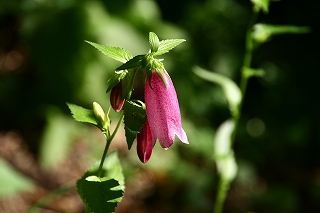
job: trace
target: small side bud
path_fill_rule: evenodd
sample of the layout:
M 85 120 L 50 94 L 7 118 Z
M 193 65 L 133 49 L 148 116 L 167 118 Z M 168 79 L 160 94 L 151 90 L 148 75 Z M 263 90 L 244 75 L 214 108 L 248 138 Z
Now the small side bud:
M 99 124 L 103 128 L 106 130 L 109 129 L 110 125 L 110 121 L 108 115 L 109 114 L 105 114 L 102 108 L 97 102 L 93 102 L 93 111 L 96 119 Z
M 113 109 L 117 112 L 119 112 L 122 108 L 124 104 L 125 100 L 122 95 L 122 81 L 120 81 L 116 86 L 112 88 L 110 96 L 110 102 Z

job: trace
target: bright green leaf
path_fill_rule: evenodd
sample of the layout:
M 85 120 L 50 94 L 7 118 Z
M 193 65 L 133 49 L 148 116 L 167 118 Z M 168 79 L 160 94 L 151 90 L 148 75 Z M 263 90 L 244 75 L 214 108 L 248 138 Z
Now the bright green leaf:
M 281 34 L 295 34 L 306 33 L 310 32 L 310 28 L 308 27 L 304 27 L 289 25 L 273 25 L 258 23 L 257 25 L 256 23 L 253 27 L 252 37 L 258 42 L 262 43 L 268 41 L 269 38 L 274 35 Z
M 153 53 L 157 51 L 159 47 L 159 39 L 155 33 L 151 32 L 149 34 L 149 44 L 151 49 L 151 53 Z
M 146 120 L 146 114 L 145 107 L 144 103 L 140 102 L 126 101 L 123 107 L 124 113 L 125 134 L 128 146 L 128 150 L 129 148 L 130 150 L 134 140 L 135 140 L 136 136 L 140 131 L 143 125 L 145 124 Z
M 114 59 L 123 63 L 125 63 L 131 59 L 132 57 L 131 53 L 127 50 L 123 48 L 117 47 L 106 46 L 94 43 L 95 42 L 85 41 L 86 42 L 93 46 L 99 50 L 104 54 L 108 56 L 113 59 Z
M 28 178 L 17 171 L 4 160 L 0 157 L 0 197 L 5 196 L 7 196 L 24 191 L 32 190 L 33 186 L 34 188 L 34 183 Z
M 228 101 L 230 110 L 233 115 L 236 115 L 238 112 L 238 106 L 241 102 L 242 96 L 240 89 L 232 80 L 220 74 L 214 73 L 203 69 L 199 67 L 194 67 L 193 71 L 194 69 L 195 74 L 202 78 L 211 82 L 216 83 L 221 86 L 225 94 Z
M 155 55 L 161 55 L 167 52 L 168 52 L 175 47 L 185 41 L 187 40 L 181 39 L 167 39 L 169 40 L 164 40 L 160 41 L 159 47 L 157 52 L 153 55 L 157 56 Z
M 138 55 L 134 57 L 125 63 L 120 66 L 121 67 L 116 68 L 116 70 L 120 70 L 133 69 L 139 67 L 141 65 L 141 61 L 144 57 L 146 55 Z
M 100 162 L 96 162 L 84 175 L 82 178 L 77 181 L 77 189 L 80 196 L 84 202 L 86 206 L 86 212 L 103 213 L 108 213 L 114 212 L 116 206 L 121 200 L 123 196 L 125 186 L 124 185 L 124 177 L 122 173 L 122 169 L 116 152 L 110 152 L 106 157 L 100 178 L 98 172 Z
M 82 107 L 75 105 L 76 104 L 67 103 L 68 106 L 71 112 L 73 117 L 76 121 L 83 122 L 95 125 L 97 126 L 98 124 L 95 118 L 95 116 L 93 112 L 93 110 L 86 109 Z

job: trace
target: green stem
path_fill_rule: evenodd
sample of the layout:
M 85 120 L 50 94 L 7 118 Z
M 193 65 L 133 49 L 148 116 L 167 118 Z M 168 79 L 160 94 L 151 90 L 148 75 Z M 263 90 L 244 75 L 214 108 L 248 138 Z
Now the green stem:
M 119 120 L 115 129 L 109 138 L 108 135 L 104 133 L 104 134 L 106 138 L 106 144 L 101 160 L 98 171 L 98 177 L 101 177 L 101 174 L 104 162 L 110 145 L 118 130 L 124 117 L 124 112 L 122 112 L 122 114 Z
M 253 46 L 253 42 L 251 32 L 252 34 L 252 28 L 258 16 L 258 12 L 254 12 L 249 23 L 246 35 L 246 50 L 245 54 L 242 68 L 241 72 L 240 89 L 242 96 L 242 98 L 238 106 L 237 111 L 237 112 L 233 114 L 234 125 L 234 130 L 231 137 L 231 145 L 235 144 L 234 143 L 239 124 L 239 119 L 240 121 L 242 107 L 246 91 L 249 78 L 244 72 L 244 68 L 250 68 L 252 59 Z M 218 184 L 218 192 L 215 205 L 214 206 L 213 212 L 216 213 L 221 213 L 223 209 L 223 205 L 228 192 L 229 187 L 231 182 L 224 180 L 220 177 Z

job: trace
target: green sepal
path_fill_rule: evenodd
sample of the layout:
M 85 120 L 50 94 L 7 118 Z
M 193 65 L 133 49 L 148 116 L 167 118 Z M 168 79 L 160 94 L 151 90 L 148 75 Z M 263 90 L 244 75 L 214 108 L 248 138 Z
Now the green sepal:
M 121 70 L 132 69 L 140 67 L 141 63 L 141 61 L 144 57 L 146 55 L 138 55 L 134 57 L 125 63 L 120 66 L 121 67 L 116 68 L 116 70 Z
M 123 63 L 125 63 L 131 59 L 132 57 L 131 53 L 127 50 L 123 48 L 118 47 L 106 46 L 98 44 L 93 42 L 88 41 L 84 41 L 86 42 L 94 47 L 100 51 L 104 54 L 108 56 L 113 59 L 114 59 Z
M 164 40 L 160 41 L 158 50 L 153 55 L 155 56 L 164 54 L 168 52 L 175 47 L 185 41 L 187 40 L 184 39 L 166 39 L 168 40 Z
M 82 122 L 92 124 L 96 126 L 98 126 L 98 123 L 94 114 L 93 110 L 86 109 L 80 106 L 74 104 L 68 103 L 66 103 L 68 106 L 74 119 L 79 122 Z
M 106 157 L 105 162 L 100 175 L 98 173 L 100 162 L 96 162 L 83 176 L 82 178 L 78 180 L 76 185 L 78 193 L 82 199 L 85 204 L 86 208 L 86 212 L 103 213 L 109 213 L 114 212 L 117 205 L 121 200 L 123 196 L 125 186 L 124 185 L 124 177 L 122 173 L 122 169 L 116 152 L 110 152 Z
M 146 114 L 145 105 L 143 102 L 139 101 L 126 101 L 123 107 L 124 112 L 124 116 L 125 134 L 128 146 L 128 149 L 131 149 L 132 144 L 136 137 L 136 136 L 140 131 L 142 127 L 145 123 L 147 118 L 146 119 Z
M 151 53 L 153 53 L 157 52 L 157 51 L 159 47 L 159 39 L 155 33 L 154 32 L 150 32 L 149 35 L 149 42 Z

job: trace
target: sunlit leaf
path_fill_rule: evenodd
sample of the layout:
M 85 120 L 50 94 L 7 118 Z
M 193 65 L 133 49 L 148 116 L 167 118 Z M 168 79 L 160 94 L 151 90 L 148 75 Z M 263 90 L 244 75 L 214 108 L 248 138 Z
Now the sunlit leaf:
M 261 10 L 266 13 L 268 13 L 269 8 L 270 0 L 251 0 L 251 2 L 252 2 L 254 6 L 254 10 L 255 12 L 259 12 Z
M 127 50 L 123 48 L 117 47 L 106 46 L 94 43 L 95 42 L 85 41 L 86 42 L 91 45 L 98 49 L 99 50 L 104 54 L 110 57 L 111 58 L 121 62 L 124 63 L 130 60 L 132 57 L 131 53 Z
M 155 33 L 151 32 L 149 34 L 149 43 L 151 51 L 151 53 L 153 53 L 157 51 L 159 47 L 159 39 Z
M 83 122 L 95 125 L 97 126 L 98 124 L 96 120 L 95 116 L 93 112 L 93 110 L 86 109 L 80 106 L 74 105 L 76 104 L 67 103 L 68 106 L 71 112 L 73 117 L 76 121 Z
M 229 104 L 229 106 L 231 113 L 236 114 L 238 113 L 238 105 L 240 104 L 242 96 L 240 89 L 232 80 L 220 74 L 211 72 L 206 70 L 199 67 L 194 67 L 194 72 L 200 77 L 206 80 L 211 82 L 216 83 L 221 86 L 225 94 Z
M 107 155 L 101 174 L 98 170 L 100 162 L 98 162 L 91 167 L 84 175 L 82 178 L 77 181 L 77 189 L 80 196 L 84 202 L 86 206 L 86 212 L 103 213 L 109 213 L 114 212 L 117 205 L 121 200 L 123 196 L 125 186 L 124 185 L 124 177 L 122 173 L 122 169 L 116 152 L 112 152 Z
M 169 40 L 164 40 L 160 41 L 159 47 L 157 51 L 154 55 L 156 56 L 157 55 L 161 55 L 167 52 L 168 52 L 175 47 L 185 41 L 184 39 L 167 39 Z

